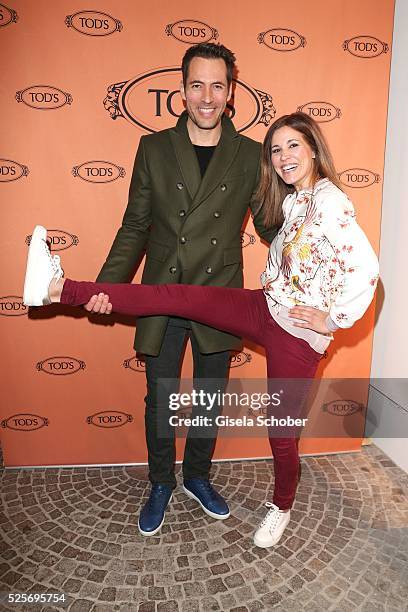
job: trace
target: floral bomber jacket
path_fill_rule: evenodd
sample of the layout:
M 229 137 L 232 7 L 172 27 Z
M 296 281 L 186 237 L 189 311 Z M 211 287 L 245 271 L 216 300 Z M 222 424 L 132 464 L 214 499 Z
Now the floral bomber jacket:
M 364 313 L 372 300 L 378 279 L 379 269 L 377 258 L 366 236 L 356 221 L 353 205 L 344 193 L 327 179 L 320 179 L 313 190 L 304 190 L 287 195 L 283 203 L 284 222 L 270 247 L 266 268 L 260 277 L 266 296 L 274 302 L 289 307 L 300 304 L 327 311 L 333 322 L 339 327 L 351 327 Z

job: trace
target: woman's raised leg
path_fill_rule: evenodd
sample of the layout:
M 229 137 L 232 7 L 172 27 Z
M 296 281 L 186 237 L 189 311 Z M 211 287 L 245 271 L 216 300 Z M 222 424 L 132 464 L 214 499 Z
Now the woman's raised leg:
M 223 287 L 169 284 L 165 285 L 121 284 L 78 282 L 66 279 L 63 286 L 60 300 L 61 304 L 77 306 L 86 304 L 94 294 L 106 293 L 115 313 L 137 316 L 163 315 L 176 316 L 196 321 L 239 336 L 243 336 L 258 343 L 263 344 L 262 328 L 264 323 L 265 299 L 262 290 L 253 290 Z

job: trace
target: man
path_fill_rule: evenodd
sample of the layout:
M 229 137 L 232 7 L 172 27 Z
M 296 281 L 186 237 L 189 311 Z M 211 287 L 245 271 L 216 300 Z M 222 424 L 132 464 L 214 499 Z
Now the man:
M 235 57 L 225 46 L 203 42 L 188 49 L 182 61 L 183 79 L 179 89 L 186 108 L 174 128 L 141 137 L 131 181 L 128 205 L 120 228 L 97 280 L 101 282 L 130 282 L 144 249 L 147 257 L 141 282 L 151 284 L 178 283 L 242 287 L 242 271 L 241 228 L 249 206 L 255 211 L 252 196 L 257 184 L 261 148 L 259 143 L 238 134 L 229 118 L 224 115 L 227 102 L 231 96 Z M 194 380 L 204 380 L 205 391 L 214 392 L 220 389 L 220 379 L 224 385 L 228 372 L 230 351 L 239 348 L 239 338 L 194 322 L 161 316 L 138 318 L 135 349 L 145 355 L 147 384 L 145 421 L 151 493 L 139 516 L 139 531 L 146 536 L 157 534 L 163 523 L 165 511 L 176 484 L 174 469 L 175 456 L 174 429 L 168 426 L 169 405 L 158 397 L 158 379 L 174 379 L 172 390 L 177 390 L 186 337 L 190 335 L 194 362 Z M 205 512 L 213 518 L 224 519 L 229 516 L 229 507 L 208 481 L 216 433 L 215 427 L 209 436 L 202 436 L 199 430 L 190 428 L 186 442 L 183 465 L 184 492 L 199 503 Z M 270 243 L 276 230 L 266 230 L 258 213 L 254 220 L 258 233 Z M 107 312 L 108 304 L 94 296 L 86 307 L 90 312 Z M 195 407 L 192 415 L 197 414 L 206 407 Z M 219 405 L 212 412 L 213 417 L 221 410 Z

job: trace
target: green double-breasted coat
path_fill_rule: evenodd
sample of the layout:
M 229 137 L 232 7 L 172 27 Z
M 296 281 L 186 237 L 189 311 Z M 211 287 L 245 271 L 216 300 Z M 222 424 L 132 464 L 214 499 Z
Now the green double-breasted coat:
M 187 128 L 187 115 L 184 111 L 175 127 L 141 137 L 135 161 L 129 193 L 129 199 L 122 223 L 97 280 L 101 282 L 130 282 L 142 255 L 146 251 L 146 260 L 142 278 L 142 283 L 153 284 L 175 283 L 243 287 L 241 239 L 242 226 L 249 207 L 255 212 L 256 206 L 252 199 L 259 175 L 261 144 L 237 133 L 229 118 L 223 116 L 221 137 L 202 181 L 196 154 L 189 138 Z M 135 345 L 137 351 L 151 355 L 159 354 L 167 323 L 165 315 L 138 318 Z M 210 353 L 239 348 L 240 339 L 209 327 L 193 322 L 192 328 L 202 353 Z M 266 230 L 258 212 L 253 219 L 258 233 L 269 243 L 276 233 L 275 228 Z

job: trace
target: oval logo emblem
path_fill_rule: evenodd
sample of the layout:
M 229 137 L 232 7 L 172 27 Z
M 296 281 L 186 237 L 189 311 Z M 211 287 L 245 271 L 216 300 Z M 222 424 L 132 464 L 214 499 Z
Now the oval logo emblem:
M 18 17 L 17 12 L 2 4 L 0 4 L 0 27 L 6 26 L 12 23 L 16 23 L 18 19 Z
M 113 119 L 123 117 L 133 124 L 151 133 L 174 126 L 175 121 L 185 109 L 180 95 L 179 88 L 182 77 L 180 67 L 153 70 L 125 82 L 121 82 L 110 85 L 104 103 L 105 108 Z M 234 97 L 227 105 L 227 114 L 234 119 L 235 128 L 238 132 L 242 132 L 260 123 L 268 126 L 276 113 L 272 98 L 270 94 L 254 88 L 240 80 L 234 80 L 236 89 Z
M 306 45 L 306 40 L 303 36 L 292 30 L 273 28 L 259 34 L 258 35 L 257 39 L 260 44 L 263 44 L 272 50 L 284 52 L 296 50 Z
M 6 159 L 0 159 L 0 182 L 8 182 L 17 180 L 23 177 L 28 176 L 29 172 L 28 167 L 15 161 Z
M 297 108 L 297 111 L 303 112 L 307 114 L 311 117 L 317 122 L 328 122 L 341 117 L 341 110 L 332 104 L 328 102 L 320 101 L 312 101 L 302 105 Z
M 123 27 L 122 23 L 117 19 L 105 13 L 96 11 L 80 11 L 74 14 L 68 15 L 65 19 L 65 23 L 69 28 L 71 27 L 79 33 L 91 36 L 106 36 L 112 34 L 117 31 L 122 31 Z
M 181 20 L 172 24 L 168 24 L 165 29 L 165 33 L 169 36 L 173 36 L 177 40 L 189 44 L 209 42 L 209 41 L 218 39 L 218 31 L 214 28 L 200 21 L 188 20 Z
M 49 421 L 47 418 L 32 414 L 28 413 L 22 413 L 13 415 L 1 421 L 1 427 L 11 429 L 15 431 L 33 431 L 49 425 Z
M 256 238 L 255 236 L 244 231 L 245 232 L 241 232 L 241 244 L 242 248 L 246 247 L 246 246 L 255 244 L 256 242 Z
M 105 183 L 114 181 L 119 178 L 123 178 L 126 174 L 125 169 L 111 162 L 98 160 L 94 161 L 85 162 L 78 166 L 74 166 L 72 170 L 73 177 L 79 177 L 86 181 L 94 183 Z
M 389 48 L 388 44 L 385 43 L 374 37 L 365 35 L 361 36 L 357 36 L 343 42 L 343 49 L 357 57 L 364 58 L 372 58 L 388 52 Z
M 39 110 L 54 110 L 62 107 L 67 104 L 71 104 L 73 100 L 71 94 L 65 92 L 56 87 L 45 85 L 34 85 L 23 90 L 17 91 L 15 97 L 18 103 L 22 102 L 31 108 Z
M 28 307 L 23 304 L 21 296 L 8 295 L 10 296 L 6 296 L 0 297 L 0 315 L 7 316 L 19 316 L 28 314 Z
M 358 412 L 362 412 L 364 408 L 365 408 L 363 404 L 356 402 L 352 400 L 336 400 L 323 405 L 323 412 L 327 412 L 335 416 L 348 416 L 354 414 Z
M 125 413 L 117 411 L 104 411 L 88 416 L 86 420 L 87 424 L 105 428 L 115 428 L 120 427 L 124 425 L 133 421 L 132 415 Z
M 338 174 L 341 183 L 348 187 L 357 188 L 361 188 L 368 187 L 376 183 L 379 183 L 381 179 L 380 175 L 371 171 L 366 169 L 356 168 L 345 170 Z
M 86 365 L 84 361 L 68 356 L 54 356 L 41 361 L 36 364 L 36 370 L 52 375 L 69 375 L 85 369 Z
M 232 353 L 229 360 L 230 362 L 230 368 L 239 367 L 247 363 L 250 363 L 252 359 L 252 355 L 248 353 L 244 352 L 241 352 L 237 353 Z
M 63 230 L 47 229 L 47 242 L 50 241 L 52 251 L 59 251 L 67 249 L 72 246 L 76 246 L 79 242 L 78 237 Z M 28 235 L 25 240 L 26 244 L 30 246 L 32 235 Z
M 134 357 L 124 360 L 123 365 L 124 368 L 134 370 L 132 371 L 141 372 L 145 372 L 145 362 L 139 359 L 135 356 Z

